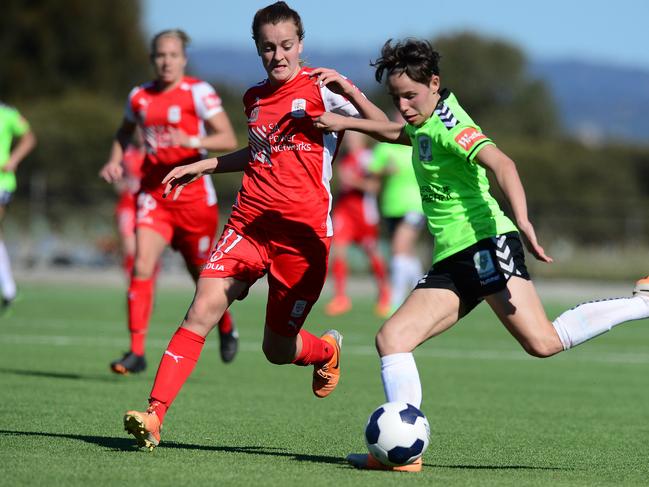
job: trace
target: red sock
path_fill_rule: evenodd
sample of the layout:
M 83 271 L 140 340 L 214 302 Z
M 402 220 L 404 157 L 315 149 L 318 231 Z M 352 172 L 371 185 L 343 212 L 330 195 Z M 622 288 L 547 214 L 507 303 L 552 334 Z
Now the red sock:
M 346 296 L 346 286 L 347 268 L 347 264 L 345 260 L 338 258 L 336 258 L 333 263 L 333 269 L 332 269 L 334 277 L 335 296 Z
M 192 372 L 199 358 L 205 342 L 205 338 L 185 328 L 180 327 L 175 333 L 169 343 L 162 357 L 150 395 L 149 402 L 157 401 L 161 404 L 156 409 L 156 413 L 162 423 L 166 412 L 173 402 L 181 388 Z
M 334 350 L 332 346 L 327 342 L 303 329 L 298 333 L 302 340 L 302 350 L 292 363 L 297 365 L 304 366 L 323 363 L 328 361 L 333 356 Z
M 379 288 L 381 288 L 385 286 L 387 275 L 385 263 L 381 256 L 376 253 L 372 253 L 368 255 L 371 267 Z
M 145 347 L 145 341 L 152 307 L 153 297 L 153 279 L 140 279 L 133 277 L 128 292 L 128 327 L 131 337 L 131 351 L 138 355 L 144 355 Z
M 218 326 L 220 333 L 227 334 L 232 332 L 233 326 L 233 321 L 230 312 L 226 310 L 218 324 Z

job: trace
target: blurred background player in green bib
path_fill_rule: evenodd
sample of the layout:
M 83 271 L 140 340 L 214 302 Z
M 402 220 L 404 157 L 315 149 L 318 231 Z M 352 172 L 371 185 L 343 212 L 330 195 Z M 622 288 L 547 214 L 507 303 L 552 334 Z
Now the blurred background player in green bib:
M 391 309 L 389 285 L 385 262 L 378 247 L 379 229 L 379 212 L 376 200 L 378 184 L 368 177 L 368 167 L 372 159 L 372 151 L 368 146 L 367 135 L 351 131 L 345 134 L 342 145 L 344 150 L 343 156 L 336 166 L 338 177 L 339 188 L 332 214 L 334 230 L 332 256 L 332 272 L 334 280 L 334 297 L 326 306 L 325 311 L 330 317 L 345 313 L 351 309 L 352 302 L 346 291 L 348 271 L 348 252 L 351 244 L 358 245 L 366 254 L 377 287 L 378 293 L 375 311 L 378 316 L 385 317 L 389 314 Z
M 390 312 L 394 312 L 403 302 L 408 294 L 423 275 L 421 261 L 417 254 L 416 243 L 425 222 L 419 189 L 412 164 L 412 148 L 401 144 L 379 143 L 374 148 L 371 162 L 367 169 L 370 177 L 381 183 L 380 213 L 386 223 L 390 244 L 390 279 L 391 289 Z M 403 119 L 396 111 L 391 118 L 402 123 Z
M 0 225 L 4 218 L 5 211 L 16 189 L 16 179 L 15 172 L 18 166 L 28 154 L 32 151 L 36 144 L 36 139 L 26 119 L 14 108 L 0 103 Z M 16 297 L 16 285 L 12 273 L 9 258 L 3 237 L 1 225 L 0 228 L 0 285 L 2 293 L 2 301 L 0 311 L 5 310 Z

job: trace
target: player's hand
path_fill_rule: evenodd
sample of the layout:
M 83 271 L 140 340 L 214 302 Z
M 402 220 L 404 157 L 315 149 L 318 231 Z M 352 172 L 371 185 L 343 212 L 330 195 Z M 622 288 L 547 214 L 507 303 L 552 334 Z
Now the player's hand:
M 315 127 L 324 131 L 333 132 L 338 132 L 347 129 L 347 117 L 329 112 L 323 112 L 321 115 L 313 119 L 314 128 Z
M 525 245 L 529 252 L 538 260 L 547 263 L 552 263 L 553 259 L 545 253 L 544 249 L 538 243 L 534 228 L 530 222 L 526 222 L 524 223 L 518 223 L 518 227 L 521 233 Z
M 335 93 L 350 98 L 356 89 L 352 83 L 333 69 L 325 68 L 320 67 L 313 70 L 310 75 L 311 79 L 315 78 L 315 83 L 321 86 L 325 86 Z
M 176 200 L 185 186 L 206 174 L 210 174 L 216 167 L 219 161 L 215 158 L 211 158 L 198 161 L 191 164 L 176 167 L 169 172 L 161 182 L 165 187 L 162 198 L 166 198 L 171 192 L 175 188 L 173 200 Z
M 114 183 L 121 180 L 123 176 L 124 171 L 121 162 L 108 161 L 102 168 L 99 173 L 99 176 L 107 182 L 110 183 Z

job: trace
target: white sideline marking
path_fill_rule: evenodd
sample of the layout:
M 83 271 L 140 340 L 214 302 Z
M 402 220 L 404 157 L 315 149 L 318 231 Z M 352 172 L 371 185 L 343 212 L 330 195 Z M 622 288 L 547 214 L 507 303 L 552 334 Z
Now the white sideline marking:
M 127 343 L 126 338 L 98 337 L 58 335 L 0 335 L 0 344 L 4 345 L 81 346 L 91 347 L 124 348 Z M 519 350 L 508 351 L 491 349 L 429 349 L 419 349 L 415 353 L 416 358 L 452 359 L 463 360 L 520 361 L 528 361 L 535 360 Z M 599 351 L 595 354 L 571 354 L 570 352 L 560 357 L 578 362 L 605 363 L 634 364 L 649 364 L 649 353 L 611 353 Z M 368 345 L 348 345 L 343 348 L 343 353 L 347 355 L 364 356 L 376 356 L 375 347 Z M 240 352 L 261 352 L 261 342 L 240 341 Z M 153 347 L 163 348 L 168 344 L 168 340 L 156 339 L 151 339 L 146 342 Z M 208 349 L 216 348 L 217 339 L 211 335 L 205 345 Z

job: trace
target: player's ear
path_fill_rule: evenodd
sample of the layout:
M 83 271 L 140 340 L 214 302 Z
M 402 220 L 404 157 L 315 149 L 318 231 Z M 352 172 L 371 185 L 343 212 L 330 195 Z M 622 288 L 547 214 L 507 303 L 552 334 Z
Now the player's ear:
M 429 89 L 435 93 L 439 92 L 440 84 L 440 77 L 437 75 L 432 75 L 429 84 Z

